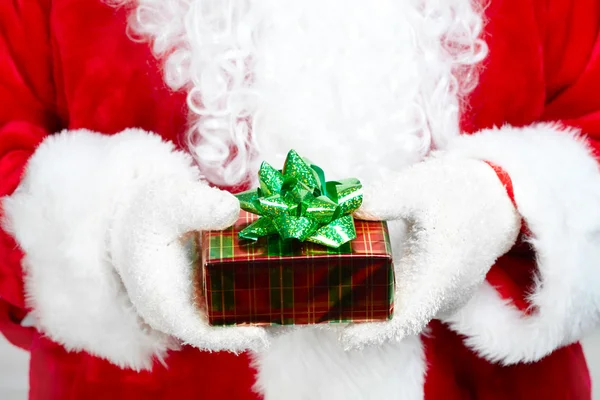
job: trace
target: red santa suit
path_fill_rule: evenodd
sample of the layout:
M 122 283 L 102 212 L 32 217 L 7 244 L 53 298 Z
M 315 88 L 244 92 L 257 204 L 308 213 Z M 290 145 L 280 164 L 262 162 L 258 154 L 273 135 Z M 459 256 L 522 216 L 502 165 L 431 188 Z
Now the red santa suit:
M 120 6 L 95 0 L 20 0 L 0 3 L 0 191 L 4 231 L 0 231 L 0 330 L 9 341 L 31 352 L 30 399 L 136 398 L 399 399 L 590 399 L 591 384 L 579 340 L 597 326 L 600 315 L 600 175 L 595 154 L 600 134 L 600 62 L 597 55 L 600 3 L 591 0 L 550 2 L 492 1 L 483 9 L 467 1 L 265 1 L 261 3 L 145 0 Z M 392 220 L 397 284 L 394 318 L 388 323 L 276 330 L 254 327 L 211 328 L 193 304 L 189 266 L 176 238 L 188 230 L 226 227 L 237 216 L 237 203 L 229 193 L 209 187 L 205 180 L 234 192 L 255 171 L 256 161 L 265 158 L 275 163 L 292 147 L 323 165 L 333 175 L 356 175 L 365 181 L 365 205 L 358 215 Z

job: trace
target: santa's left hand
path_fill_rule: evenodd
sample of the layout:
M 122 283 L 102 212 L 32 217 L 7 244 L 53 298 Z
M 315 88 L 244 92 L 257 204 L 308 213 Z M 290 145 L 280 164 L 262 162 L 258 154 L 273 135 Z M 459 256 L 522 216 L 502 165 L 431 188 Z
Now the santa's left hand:
M 366 186 L 363 206 L 357 211 L 356 216 L 363 219 L 404 220 L 409 228 L 402 254 L 395 254 L 396 287 L 393 317 L 390 321 L 377 323 L 352 324 L 343 330 L 341 339 L 346 349 L 357 348 L 390 340 L 400 340 L 406 336 L 419 334 L 432 319 L 455 310 L 466 302 L 482 282 L 497 258 L 504 254 L 514 245 L 521 227 L 521 220 L 503 184 L 492 167 L 483 161 L 453 158 L 443 154 L 438 154 L 397 174 L 390 179 Z

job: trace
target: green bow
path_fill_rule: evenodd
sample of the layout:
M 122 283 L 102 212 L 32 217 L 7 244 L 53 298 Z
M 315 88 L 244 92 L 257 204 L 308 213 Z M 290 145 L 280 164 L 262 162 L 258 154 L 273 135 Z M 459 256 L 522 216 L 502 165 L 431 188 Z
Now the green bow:
M 312 242 L 335 248 L 356 238 L 356 234 L 352 212 L 359 208 L 363 200 L 362 186 L 359 180 L 354 178 L 326 182 L 323 170 L 300 156 L 292 149 L 288 154 L 282 171 L 275 169 L 264 161 L 259 170 L 260 187 L 237 195 L 242 209 L 262 216 L 239 233 L 239 238 L 255 240 L 261 237 L 277 233 L 284 239 L 295 239 Z

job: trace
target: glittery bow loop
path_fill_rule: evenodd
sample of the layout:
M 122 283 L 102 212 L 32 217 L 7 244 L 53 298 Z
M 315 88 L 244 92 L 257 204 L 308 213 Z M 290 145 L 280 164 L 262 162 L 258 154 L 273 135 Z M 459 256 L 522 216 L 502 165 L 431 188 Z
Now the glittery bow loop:
M 239 233 L 240 238 L 253 240 L 277 233 L 284 239 L 295 239 L 312 242 L 335 248 L 356 238 L 356 234 L 352 212 L 359 208 L 362 202 L 362 186 L 359 180 L 352 178 L 336 181 L 325 181 L 324 170 L 301 157 L 292 149 L 288 154 L 282 171 L 276 169 L 264 161 L 259 170 L 260 187 L 237 195 L 242 209 L 262 216 Z

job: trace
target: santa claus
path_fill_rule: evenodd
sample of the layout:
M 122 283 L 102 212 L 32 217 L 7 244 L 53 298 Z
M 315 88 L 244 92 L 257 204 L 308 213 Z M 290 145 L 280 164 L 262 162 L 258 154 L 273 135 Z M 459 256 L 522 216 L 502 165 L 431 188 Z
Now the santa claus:
M 600 171 L 594 153 L 600 138 L 600 1 L 562 0 L 552 2 L 444 0 L 140 0 L 134 1 L 16 0 L 0 2 L 0 191 L 4 232 L 0 232 L 0 330 L 10 341 L 31 351 L 30 399 L 445 399 L 590 399 L 590 382 L 579 340 L 600 321 Z M 365 185 L 365 201 L 357 216 L 390 220 L 397 286 L 393 318 L 390 322 L 282 328 L 248 327 L 211 327 L 192 301 L 191 268 L 178 238 L 189 230 L 226 228 L 238 217 L 239 204 L 231 193 L 251 185 L 260 159 L 279 166 L 291 148 L 319 163 L 330 177 L 358 176 Z

